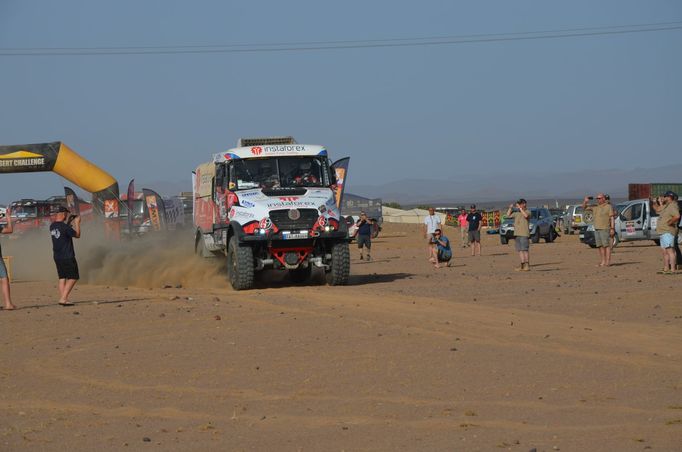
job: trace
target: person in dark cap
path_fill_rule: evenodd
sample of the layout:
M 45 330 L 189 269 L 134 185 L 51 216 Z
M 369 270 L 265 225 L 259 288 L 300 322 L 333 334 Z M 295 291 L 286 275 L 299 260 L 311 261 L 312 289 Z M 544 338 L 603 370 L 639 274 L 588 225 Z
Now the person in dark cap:
M 81 234 L 81 220 L 80 216 L 74 215 L 69 215 L 68 209 L 61 205 L 57 210 L 55 216 L 55 221 L 49 226 L 53 247 L 53 255 L 57 270 L 59 280 L 58 285 L 60 295 L 59 304 L 63 306 L 73 306 L 73 303 L 69 301 L 69 296 L 72 290 L 79 278 L 79 272 L 73 244 L 73 238 L 80 238 Z
M 675 238 L 678 234 L 678 226 L 680 219 L 680 214 L 678 204 L 675 200 L 677 196 L 674 192 L 668 191 L 661 197 L 657 197 L 653 204 L 654 208 L 659 215 L 657 223 L 656 232 L 660 234 L 660 245 L 663 257 L 663 270 L 658 272 L 662 274 L 672 274 L 676 273 L 676 263 Z
M 682 270 L 682 251 L 679 245 L 680 234 L 680 230 L 682 227 L 682 220 L 681 218 L 678 224 L 678 233 L 675 237 L 674 246 L 676 255 L 676 259 L 677 271 Z M 674 200 L 677 205 L 679 210 L 680 206 L 679 199 L 679 195 L 675 194 Z
M 472 247 L 471 252 L 471 256 L 481 255 L 481 238 L 480 231 L 482 227 L 482 214 L 476 210 L 476 205 L 472 204 L 466 219 L 468 223 L 468 240 Z

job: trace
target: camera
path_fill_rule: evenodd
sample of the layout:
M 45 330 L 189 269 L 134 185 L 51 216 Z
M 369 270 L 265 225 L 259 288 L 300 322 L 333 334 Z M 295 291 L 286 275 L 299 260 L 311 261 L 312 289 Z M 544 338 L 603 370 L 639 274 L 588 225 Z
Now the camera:
M 595 198 L 592 196 L 588 196 L 588 200 L 592 200 Z
M 78 217 L 78 215 L 72 214 L 71 213 L 68 217 L 66 224 L 70 224 L 72 223 L 74 219 Z

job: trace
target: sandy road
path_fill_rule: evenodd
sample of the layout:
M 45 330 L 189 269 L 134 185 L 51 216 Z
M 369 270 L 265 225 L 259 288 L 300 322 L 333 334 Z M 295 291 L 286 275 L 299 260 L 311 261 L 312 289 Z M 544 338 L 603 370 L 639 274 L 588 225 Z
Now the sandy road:
M 494 237 L 485 237 L 483 256 L 474 258 L 457 249 L 454 267 L 436 271 L 425 262 L 422 240 L 410 226 L 388 226 L 385 237 L 375 242 L 374 263 L 354 260 L 350 287 L 291 286 L 284 281 L 263 281 L 256 290 L 237 293 L 216 281 L 182 281 L 183 288 L 81 285 L 75 295 L 76 308 L 54 307 L 52 282 L 18 282 L 13 286 L 18 312 L 0 312 L 0 450 L 307 450 L 555 450 L 679 450 L 682 434 L 682 277 L 656 276 L 660 258 L 656 246 L 626 245 L 616 250 L 612 269 L 595 269 L 596 252 L 577 243 L 576 237 L 563 237 L 553 244 L 539 244 L 531 249 L 532 272 L 521 274 L 511 270 L 517 264 L 512 246 L 500 246 Z

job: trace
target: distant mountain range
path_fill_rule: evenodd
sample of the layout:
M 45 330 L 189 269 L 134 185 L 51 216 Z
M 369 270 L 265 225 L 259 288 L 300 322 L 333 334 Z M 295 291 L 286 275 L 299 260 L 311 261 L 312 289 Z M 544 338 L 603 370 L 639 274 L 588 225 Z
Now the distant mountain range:
M 458 175 L 457 180 L 406 179 L 378 185 L 354 184 L 351 175 L 347 191 L 354 194 L 370 198 L 382 198 L 384 202 L 394 201 L 404 205 L 426 204 L 442 206 L 475 203 L 491 203 L 511 200 L 523 197 L 529 200 L 558 200 L 560 205 L 565 201 L 582 199 L 586 195 L 592 195 L 598 192 L 604 192 L 610 194 L 612 198 L 627 198 L 628 183 L 682 183 L 682 163 L 665 167 L 651 168 L 637 168 L 629 170 L 591 170 L 571 172 L 558 172 L 536 171 L 505 173 L 476 176 Z
M 523 197 L 537 204 L 554 204 L 555 201 L 562 205 L 580 200 L 586 195 L 592 195 L 598 192 L 605 192 L 611 195 L 613 200 L 627 198 L 628 183 L 642 183 L 659 182 L 682 183 L 682 164 L 656 168 L 638 168 L 630 170 L 590 170 L 571 172 L 553 172 L 539 171 L 523 173 L 504 173 L 475 176 L 462 175 L 456 180 L 405 179 L 383 184 L 354 184 L 351 174 L 346 192 L 369 198 L 381 198 L 385 202 L 393 201 L 405 206 L 424 204 L 438 206 L 461 205 L 476 203 L 482 206 L 493 205 Z M 152 182 L 136 181 L 136 187 L 139 191 L 143 187 L 154 189 L 165 196 L 177 195 L 182 191 L 191 191 L 191 185 L 186 181 L 156 181 Z M 127 187 L 122 184 L 120 189 L 123 194 Z

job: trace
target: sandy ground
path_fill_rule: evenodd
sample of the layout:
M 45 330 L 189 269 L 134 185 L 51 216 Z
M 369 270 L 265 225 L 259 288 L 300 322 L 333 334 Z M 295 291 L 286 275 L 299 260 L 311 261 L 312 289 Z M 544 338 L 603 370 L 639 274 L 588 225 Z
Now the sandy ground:
M 0 312 L 0 450 L 153 450 L 175 451 L 198 450 L 447 450 L 586 451 L 682 450 L 682 276 L 659 276 L 660 250 L 648 243 L 621 246 L 615 251 L 613 268 L 596 268 L 597 254 L 570 236 L 531 247 L 532 272 L 513 272 L 518 260 L 512 245 L 500 246 L 498 236 L 484 236 L 483 257 L 473 257 L 458 248 L 452 268 L 435 270 L 426 262 L 424 241 L 414 226 L 386 225 L 384 236 L 374 241 L 373 262 L 359 261 L 354 248 L 350 286 L 332 287 L 316 284 L 294 287 L 276 275 L 264 275 L 258 289 L 237 293 L 228 288 L 218 261 L 196 259 L 187 252 L 182 238 L 157 245 L 147 257 L 126 257 L 126 249 L 105 252 L 82 271 L 88 275 L 74 293 L 75 308 L 56 307 L 55 282 L 27 278 L 25 269 L 43 266 L 42 279 L 55 277 L 48 256 L 21 258 L 25 241 L 3 241 L 3 251 L 14 255 L 18 279 L 12 286 L 17 312 Z M 94 251 L 80 248 L 80 261 L 87 262 Z M 458 234 L 447 232 L 456 247 Z

